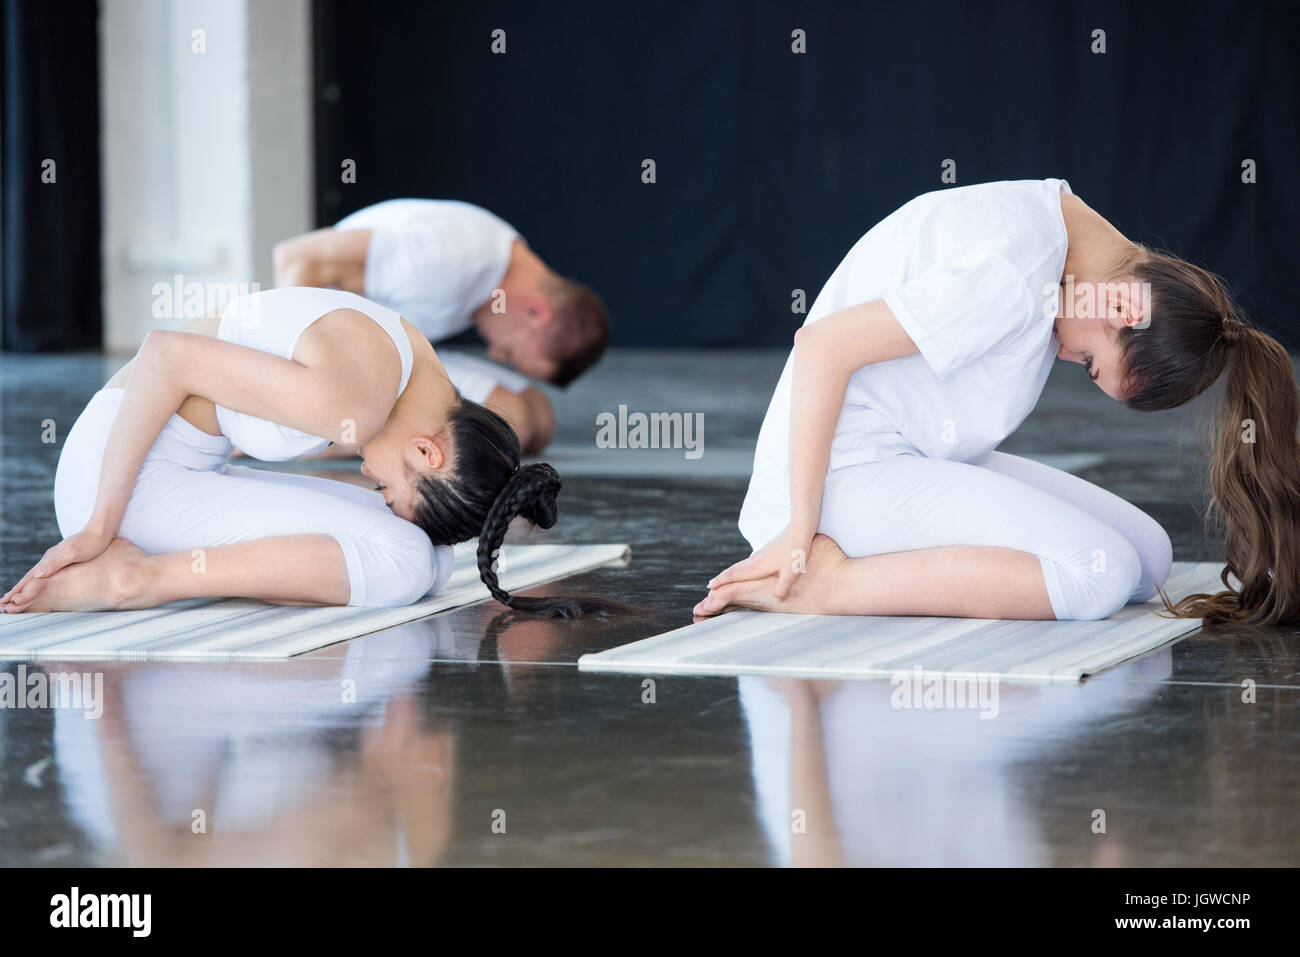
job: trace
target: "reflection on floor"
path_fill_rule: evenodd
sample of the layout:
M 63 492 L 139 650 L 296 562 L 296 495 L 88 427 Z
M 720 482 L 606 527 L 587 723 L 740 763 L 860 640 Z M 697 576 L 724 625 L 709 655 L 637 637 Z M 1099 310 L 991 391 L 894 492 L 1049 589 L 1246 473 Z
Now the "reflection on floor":
M 0 864 L 941 864 L 1300 864 L 1300 655 L 1295 628 L 1203 632 L 1079 686 L 1001 687 L 994 721 L 977 709 L 899 708 L 889 681 L 823 682 L 580 673 L 577 657 L 686 624 L 708 577 L 746 551 L 733 523 L 746 483 L 734 465 L 747 455 L 784 357 L 776 353 L 625 353 L 613 354 L 594 374 L 555 396 L 562 423 L 557 462 L 582 460 L 567 477 L 558 527 L 514 540 L 632 543 L 634 560 L 538 590 L 611 594 L 636 606 L 634 613 L 608 621 L 538 622 L 486 603 L 407 624 L 289 661 L 263 664 L 14 662 L 0 664 Z M 1002 448 L 1019 453 L 1101 456 L 1073 467 L 1143 507 L 1168 528 L 1179 560 L 1212 560 L 1221 546 L 1201 533 L 1193 409 L 1138 416 L 1105 399 L 1073 368 L 1061 364 L 1035 413 Z M 60 439 L 85 400 L 117 363 L 95 357 L 0 357 L 0 577 L 12 582 L 56 539 L 49 489 L 59 445 L 41 442 L 52 422 Z M 634 449 L 600 475 L 595 417 L 622 404 L 631 410 L 704 413 L 706 454 L 731 463 L 716 471 L 627 466 Z M 18 707 L 5 688 L 40 686 L 39 672 L 66 696 L 76 674 L 89 674 L 81 707 Z

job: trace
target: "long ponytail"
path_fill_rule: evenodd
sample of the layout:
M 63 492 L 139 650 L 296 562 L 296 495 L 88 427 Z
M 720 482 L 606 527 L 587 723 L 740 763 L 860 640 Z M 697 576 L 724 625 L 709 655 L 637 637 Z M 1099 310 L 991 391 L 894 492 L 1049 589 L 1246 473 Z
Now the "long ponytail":
M 498 553 L 511 521 L 517 515 L 544 529 L 552 527 L 557 519 L 556 499 L 561 486 L 559 475 L 552 466 L 543 463 L 520 466 L 507 481 L 488 513 L 478 538 L 477 563 L 481 579 L 495 598 L 510 609 L 530 612 L 549 617 L 571 618 L 580 616 L 587 610 L 581 600 L 562 598 L 537 598 L 512 595 L 500 586 L 496 568 Z
M 480 576 L 494 598 L 513 610 L 529 612 L 547 617 L 574 618 L 589 615 L 606 615 L 622 606 L 594 599 L 529 597 L 512 595 L 500 586 L 496 567 L 499 550 L 512 520 L 517 515 L 544 529 L 552 528 L 557 518 L 557 497 L 562 485 L 558 473 L 546 462 L 520 466 L 509 479 L 491 507 L 478 539 L 477 560 Z
M 1214 420 L 1214 444 L 1210 466 L 1210 480 L 1213 496 L 1206 517 L 1208 522 L 1216 511 L 1224 519 L 1225 567 L 1221 576 L 1225 591 L 1190 595 L 1173 605 L 1161 589 L 1165 609 L 1177 617 L 1202 618 L 1207 622 L 1263 625 L 1300 623 L 1300 438 L 1297 434 L 1300 395 L 1289 355 L 1276 339 L 1229 316 L 1223 321 L 1222 336 L 1232 353 L 1224 394 Z
M 1297 435 L 1300 396 L 1289 354 L 1275 339 L 1242 321 L 1225 283 L 1210 271 L 1167 253 L 1139 245 L 1120 271 L 1150 287 L 1152 314 L 1148 328 L 1131 327 L 1120 331 L 1121 364 L 1132 387 L 1124 402 L 1137 411 L 1156 411 L 1179 406 L 1205 391 L 1227 372 L 1225 388 L 1214 418 L 1209 476 L 1212 495 L 1204 514 L 1207 531 L 1217 517 L 1223 519 L 1225 540 L 1224 592 L 1190 595 L 1172 605 L 1163 590 L 1159 591 L 1166 610 L 1177 617 L 1202 618 L 1208 623 L 1285 624 L 1300 622 L 1300 439 Z

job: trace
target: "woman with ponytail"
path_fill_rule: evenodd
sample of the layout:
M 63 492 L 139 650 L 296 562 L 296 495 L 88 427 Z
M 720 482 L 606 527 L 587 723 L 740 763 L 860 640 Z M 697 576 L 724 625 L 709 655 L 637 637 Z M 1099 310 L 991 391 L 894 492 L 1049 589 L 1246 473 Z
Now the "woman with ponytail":
M 1063 179 L 986 183 L 925 194 L 902 206 L 862 237 L 830 277 L 801 328 L 760 432 L 751 482 L 738 523 L 754 554 L 713 578 L 695 613 L 710 616 L 733 606 L 797 613 L 940 616 L 1013 619 L 1100 619 L 1159 594 L 1168 613 L 1214 623 L 1289 624 L 1300 622 L 1300 403 L 1290 358 L 1280 343 L 1240 320 L 1221 281 L 1201 268 L 1130 240 L 1074 194 Z M 1172 605 L 1162 589 L 1173 559 L 1168 534 L 1132 503 L 1075 476 L 995 449 L 1033 409 L 1056 359 L 1080 364 L 1104 394 L 1142 412 L 1185 404 L 1228 375 L 1214 433 L 1211 510 L 1225 522 L 1226 560 L 1221 593 L 1191 595 Z
M 54 484 L 55 511 L 63 538 L 0 601 L 5 613 L 144 608 L 184 598 L 247 597 L 275 603 L 380 607 L 408 604 L 441 587 L 451 572 L 452 545 L 479 536 L 478 568 L 494 597 L 516 610 L 568 617 L 598 608 L 575 600 L 514 597 L 501 589 L 492 563 L 512 518 L 518 515 L 549 529 L 555 522 L 560 479 L 549 465 L 520 466 L 520 442 L 503 417 L 457 393 L 429 341 L 401 316 L 358 295 L 333 289 L 285 288 L 238 297 L 220 315 L 193 321 L 182 331 L 151 331 L 137 355 L 93 397 L 64 440 Z M 357 449 L 373 491 L 345 482 L 237 467 L 228 460 L 235 447 L 262 460 L 289 460 L 320 453 L 331 443 Z
M 1207 526 L 1217 518 L 1223 523 L 1226 554 L 1221 593 L 1189 595 L 1173 605 L 1161 590 L 1166 609 L 1176 617 L 1202 618 L 1207 622 L 1267 625 L 1300 623 L 1300 439 L 1297 435 L 1300 399 L 1291 358 L 1279 342 L 1240 319 L 1223 282 L 1211 273 L 1169 255 L 1139 246 L 1128 265 L 1132 273 L 1150 287 L 1155 313 L 1151 326 L 1120 335 L 1120 360 L 1133 382 L 1125 404 L 1142 412 L 1174 408 L 1203 391 L 1228 372 L 1214 420 L 1209 475 L 1212 497 L 1206 512 Z

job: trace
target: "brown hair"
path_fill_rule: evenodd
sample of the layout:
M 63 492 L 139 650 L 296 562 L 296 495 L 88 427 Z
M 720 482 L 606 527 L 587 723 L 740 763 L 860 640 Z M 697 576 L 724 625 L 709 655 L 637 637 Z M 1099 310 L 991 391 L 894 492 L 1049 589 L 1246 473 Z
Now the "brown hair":
M 1225 388 L 1214 418 L 1209 478 L 1212 496 L 1204 514 L 1207 526 L 1217 514 L 1223 518 L 1225 545 L 1224 592 L 1191 594 L 1174 604 L 1160 591 L 1166 610 L 1177 618 L 1204 618 L 1206 623 L 1287 624 L 1300 622 L 1300 439 L 1297 435 L 1300 396 L 1289 354 L 1277 340 L 1242 321 L 1223 282 L 1210 272 L 1171 255 L 1140 246 L 1127 271 L 1139 281 L 1149 284 L 1151 319 L 1146 328 L 1121 329 L 1119 340 L 1128 407 L 1144 412 L 1179 406 L 1209 388 L 1227 370 Z
M 603 302 L 593 290 L 577 281 L 557 276 L 549 294 L 555 313 L 555 321 L 550 326 L 548 353 L 558 366 L 550 381 L 564 388 L 595 364 L 604 353 L 610 338 L 608 312 Z

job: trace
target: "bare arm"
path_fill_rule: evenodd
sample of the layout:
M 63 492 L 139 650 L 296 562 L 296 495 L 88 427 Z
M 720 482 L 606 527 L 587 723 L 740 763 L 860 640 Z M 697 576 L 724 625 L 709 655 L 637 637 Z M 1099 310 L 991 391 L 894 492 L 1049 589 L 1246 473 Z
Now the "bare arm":
M 832 314 L 797 331 L 795 338 L 790 431 L 790 468 L 791 526 L 811 539 L 819 524 L 822 493 L 833 436 L 852 374 L 867 365 L 917 353 L 917 347 L 882 300 L 874 300 Z
M 384 424 L 396 398 L 400 359 L 386 335 L 366 317 L 351 310 L 337 310 L 319 319 L 308 335 L 334 343 L 311 342 L 315 364 L 308 365 L 243 346 L 188 332 L 151 331 L 133 362 L 125 392 L 106 445 L 114 452 L 104 460 L 94 510 L 85 528 L 52 548 L 11 592 L 19 591 L 31 577 L 47 577 L 67 565 L 92 559 L 104 551 L 117 533 L 142 463 L 168 420 L 191 394 L 238 412 L 254 415 L 322 437 L 362 444 Z
M 372 377 L 354 357 L 339 355 L 338 360 L 310 366 L 255 349 L 192 333 L 151 331 L 139 353 L 107 443 L 115 453 L 105 461 L 91 524 L 109 535 L 115 534 L 143 460 L 169 418 L 190 395 L 198 395 L 233 411 L 254 415 L 315 435 L 342 442 L 346 430 L 355 429 L 354 444 L 362 443 L 383 425 L 395 399 L 395 374 L 386 394 L 380 384 L 386 376 Z M 399 360 L 389 344 L 394 368 Z
M 276 287 L 295 286 L 332 287 L 360 294 L 365 292 L 365 269 L 371 230 L 340 230 L 325 228 L 279 242 L 272 250 Z
M 554 438 L 556 424 L 554 410 L 544 393 L 535 387 L 530 386 L 517 393 L 502 386 L 496 386 L 483 404 L 504 417 L 518 435 L 523 453 L 527 455 L 537 454 Z
M 708 584 L 711 589 L 730 582 L 777 575 L 775 594 L 782 600 L 789 592 L 800 558 L 806 558 L 820 523 L 820 509 L 832 441 L 851 375 L 863 366 L 912 355 L 919 349 L 882 300 L 873 300 L 831 314 L 800 329 L 795 335 L 790 426 L 790 522 L 785 531 L 753 556 L 725 570 Z

